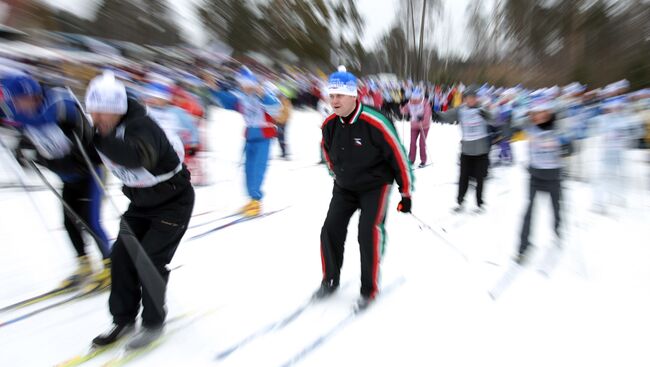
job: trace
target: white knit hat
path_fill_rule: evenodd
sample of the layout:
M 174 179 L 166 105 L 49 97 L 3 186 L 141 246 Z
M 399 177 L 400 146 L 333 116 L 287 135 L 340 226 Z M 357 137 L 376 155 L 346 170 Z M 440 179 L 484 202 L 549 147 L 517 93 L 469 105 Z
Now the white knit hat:
M 87 112 L 109 113 L 123 115 L 127 113 L 127 96 L 125 87 L 120 81 L 116 80 L 115 76 L 111 71 L 107 71 L 96 77 L 90 82 L 86 92 L 85 102 Z

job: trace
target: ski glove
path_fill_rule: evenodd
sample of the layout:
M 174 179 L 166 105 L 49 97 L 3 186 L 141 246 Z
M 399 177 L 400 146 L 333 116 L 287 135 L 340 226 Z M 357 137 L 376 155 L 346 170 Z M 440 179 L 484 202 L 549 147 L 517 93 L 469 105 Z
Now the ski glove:
M 403 213 L 411 213 L 412 201 L 410 197 L 404 196 L 406 197 L 402 197 L 402 199 L 398 205 L 397 210 Z

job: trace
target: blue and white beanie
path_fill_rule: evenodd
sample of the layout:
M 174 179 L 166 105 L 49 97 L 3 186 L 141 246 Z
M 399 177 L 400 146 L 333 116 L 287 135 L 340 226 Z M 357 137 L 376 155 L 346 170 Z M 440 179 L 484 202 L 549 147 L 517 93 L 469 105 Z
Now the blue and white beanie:
M 259 81 L 253 72 L 247 67 L 243 65 L 238 72 L 236 78 L 237 82 L 239 83 L 241 87 L 254 87 L 259 85 Z
M 339 66 L 338 71 L 331 74 L 329 77 L 327 89 L 328 94 L 331 95 L 335 94 L 352 96 L 357 97 L 357 78 L 353 74 L 348 72 L 344 66 Z
M 602 102 L 601 108 L 604 110 L 611 111 L 615 111 L 623 109 L 626 105 L 628 99 L 624 96 L 616 96 L 618 97 L 614 97 L 608 98 Z
M 423 94 L 421 89 L 419 88 L 415 88 L 411 94 L 410 99 L 413 100 L 419 100 L 423 98 Z
M 90 112 L 107 113 L 123 115 L 127 113 L 127 95 L 125 87 L 120 81 L 116 80 L 115 76 L 111 71 L 107 71 L 91 80 L 87 89 L 85 98 L 86 110 Z
M 578 82 L 574 82 L 562 88 L 562 94 L 566 96 L 571 95 L 580 94 L 586 91 L 586 86 Z
M 152 82 L 145 86 L 143 90 L 143 94 L 145 97 L 165 100 L 166 101 L 171 101 L 172 95 L 170 86 L 162 83 Z
M 555 112 L 556 106 L 554 99 L 543 97 L 538 97 L 530 100 L 529 111 L 532 112 L 543 112 L 541 111 Z
M 606 86 L 603 90 L 603 94 L 606 95 L 621 93 L 629 89 L 630 85 L 629 81 L 625 79 L 624 79 L 613 83 L 612 83 Z
M 39 83 L 29 75 L 25 74 L 13 74 L 0 79 L 0 85 L 7 97 L 14 98 L 28 96 L 36 96 L 42 94 L 42 89 Z

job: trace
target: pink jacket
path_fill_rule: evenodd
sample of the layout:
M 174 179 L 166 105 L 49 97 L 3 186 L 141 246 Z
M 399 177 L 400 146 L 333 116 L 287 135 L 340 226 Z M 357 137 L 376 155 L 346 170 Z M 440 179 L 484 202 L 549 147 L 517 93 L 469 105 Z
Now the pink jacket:
M 410 116 L 411 125 L 421 124 L 423 128 L 428 128 L 431 122 L 431 116 L 432 112 L 431 107 L 425 99 L 420 102 L 416 103 L 410 101 L 405 105 L 401 109 L 401 114 L 409 114 Z

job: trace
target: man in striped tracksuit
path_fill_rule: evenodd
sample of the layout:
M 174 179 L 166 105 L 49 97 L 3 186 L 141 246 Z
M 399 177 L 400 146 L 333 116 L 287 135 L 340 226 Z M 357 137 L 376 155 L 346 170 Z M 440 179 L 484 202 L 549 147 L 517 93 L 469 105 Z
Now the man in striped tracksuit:
M 344 246 L 349 220 L 357 209 L 361 210 L 359 222 L 359 240 L 361 259 L 361 297 L 356 305 L 358 309 L 365 309 L 377 295 L 380 259 L 384 249 L 385 237 L 384 225 L 387 208 L 387 200 L 393 181 L 397 182 L 402 198 L 398 206 L 399 211 L 409 213 L 411 209 L 411 195 L 413 179 L 411 167 L 393 124 L 384 115 L 372 108 L 360 103 L 357 98 L 357 85 L 355 77 L 342 67 L 329 77 L 328 90 L 334 114 L 328 116 L 322 126 L 322 147 L 325 159 L 334 179 L 333 194 L 327 216 L 321 232 L 321 252 L 323 275 L 321 286 L 315 294 L 315 298 L 323 298 L 332 294 L 338 288 L 340 271 L 343 262 Z

